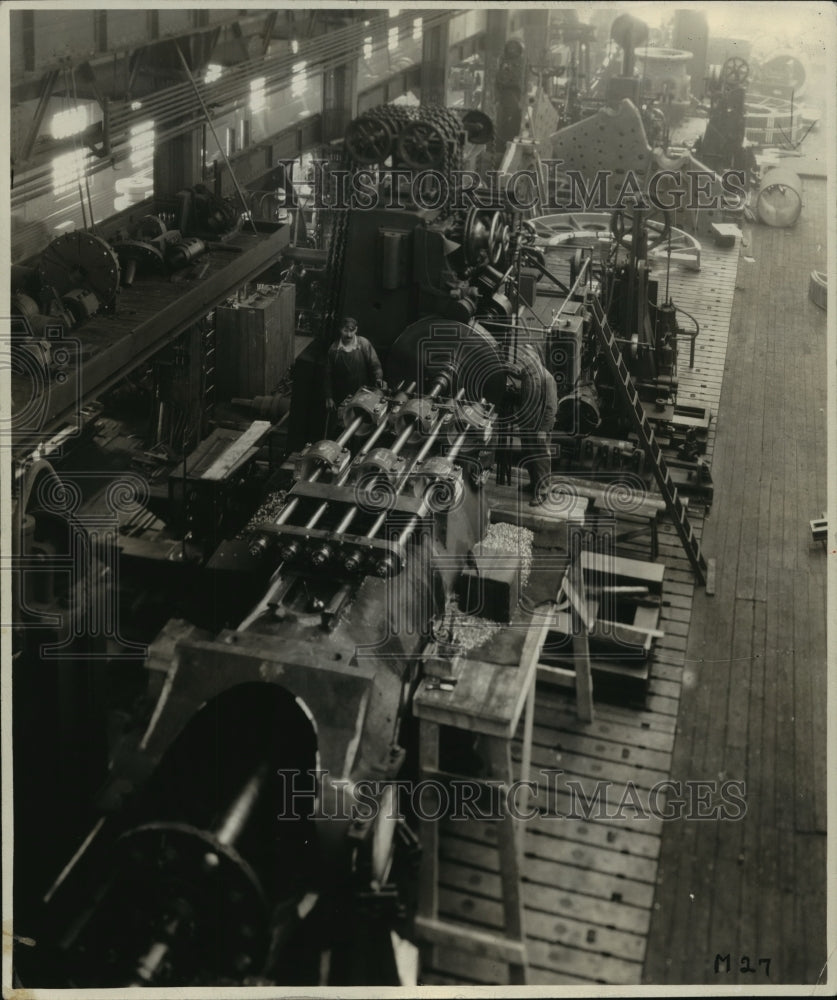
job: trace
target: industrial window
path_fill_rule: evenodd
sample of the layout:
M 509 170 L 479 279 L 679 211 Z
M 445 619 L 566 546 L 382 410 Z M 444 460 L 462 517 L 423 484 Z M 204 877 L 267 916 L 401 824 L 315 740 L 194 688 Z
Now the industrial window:
M 414 41 L 420 41 L 422 37 L 423 17 L 418 17 L 413 19 L 412 26 L 412 37 Z
M 77 106 L 60 111 L 53 115 L 50 125 L 50 134 L 55 139 L 61 139 L 81 133 L 89 124 L 89 112 L 87 106 Z
M 388 28 L 388 34 L 387 45 L 389 50 L 392 51 L 398 48 L 399 40 L 399 30 L 398 25 Z
M 52 162 L 52 180 L 53 192 L 57 196 L 64 194 L 72 190 L 77 186 L 83 175 L 84 161 L 82 152 L 78 150 L 73 150 L 55 157 Z
M 366 36 L 363 41 L 363 58 L 367 60 L 372 59 L 373 43 L 372 36 Z
M 304 60 L 293 64 L 293 72 L 291 84 L 291 97 L 296 98 L 303 96 L 307 79 L 306 67 L 308 63 Z
M 224 68 L 220 64 L 214 63 L 209 63 L 206 68 L 206 71 L 204 77 L 204 83 L 209 84 L 213 83 L 220 79 Z
M 266 106 L 266 81 L 264 77 L 254 79 L 250 83 L 250 109 L 254 114 L 264 110 Z
M 133 169 L 140 170 L 150 165 L 153 159 L 155 137 L 154 120 L 148 120 L 131 127 L 129 134 L 130 138 L 130 164 Z

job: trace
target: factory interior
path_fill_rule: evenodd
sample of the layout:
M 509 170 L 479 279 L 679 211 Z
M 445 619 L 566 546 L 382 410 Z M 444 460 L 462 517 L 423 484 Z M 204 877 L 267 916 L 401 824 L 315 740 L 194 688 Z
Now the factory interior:
M 835 9 L 831 3 L 473 5 L 436 4 L 48 6 L 7 3 L 10 176 L 2 374 L 4 834 L 4 996 L 87 990 L 263 987 L 262 997 L 352 988 L 536 989 L 539 996 L 602 990 L 834 993 L 827 843 L 827 559 L 837 548 L 829 516 L 834 322 L 826 291 L 833 277 Z

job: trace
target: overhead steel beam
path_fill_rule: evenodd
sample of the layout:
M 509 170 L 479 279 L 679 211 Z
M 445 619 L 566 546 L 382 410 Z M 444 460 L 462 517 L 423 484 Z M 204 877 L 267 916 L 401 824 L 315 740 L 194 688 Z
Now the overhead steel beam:
M 266 19 L 265 25 L 262 34 L 262 54 L 267 55 L 272 38 L 273 32 L 277 19 L 278 11 L 273 10 Z
M 42 77 L 41 88 L 35 113 L 21 151 L 20 160 L 25 161 L 30 157 L 41 128 L 45 114 L 53 93 L 59 74 L 59 70 L 50 70 Z

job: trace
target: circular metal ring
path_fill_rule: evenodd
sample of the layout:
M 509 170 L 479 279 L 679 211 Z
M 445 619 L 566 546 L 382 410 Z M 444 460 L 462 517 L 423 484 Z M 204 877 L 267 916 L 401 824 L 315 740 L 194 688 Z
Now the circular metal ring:
M 384 162 L 391 155 L 393 144 L 393 134 L 388 125 L 382 118 L 363 115 L 350 122 L 345 135 L 345 146 L 351 157 L 356 163 L 367 166 Z

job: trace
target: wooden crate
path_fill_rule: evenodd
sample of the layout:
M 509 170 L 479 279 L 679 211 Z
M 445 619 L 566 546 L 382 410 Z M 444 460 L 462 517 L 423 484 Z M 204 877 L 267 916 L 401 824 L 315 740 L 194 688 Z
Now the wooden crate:
M 217 388 L 219 401 L 228 401 L 233 397 L 245 398 L 272 393 L 281 380 L 287 373 L 294 359 L 295 311 L 294 286 L 282 285 L 273 293 L 255 293 L 233 306 L 219 306 L 216 311 L 216 324 Z

